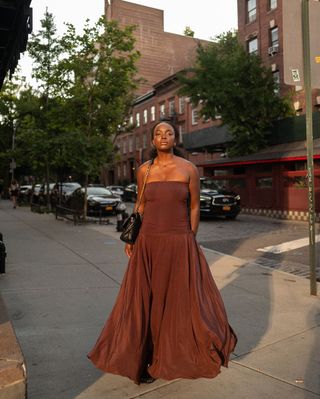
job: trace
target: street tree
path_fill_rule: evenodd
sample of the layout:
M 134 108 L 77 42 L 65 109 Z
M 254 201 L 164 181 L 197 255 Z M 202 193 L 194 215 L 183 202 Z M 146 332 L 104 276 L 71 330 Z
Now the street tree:
M 288 99 L 279 97 L 277 93 L 277 85 L 273 78 L 271 70 L 263 65 L 259 56 L 255 54 L 248 54 L 244 48 L 239 42 L 235 32 L 228 32 L 218 36 L 213 42 L 206 45 L 198 44 L 196 62 L 193 68 L 180 75 L 180 81 L 182 85 L 181 93 L 190 96 L 192 103 L 197 107 L 201 102 L 200 113 L 205 117 L 215 119 L 218 114 L 222 119 L 223 123 L 227 125 L 233 139 L 228 151 L 230 155 L 243 155 L 252 153 L 267 145 L 267 133 L 275 120 L 290 114 L 291 110 Z
M 11 177 L 14 178 L 15 163 L 13 159 L 14 153 L 13 155 L 14 149 L 15 135 L 18 123 L 18 117 L 17 104 L 19 97 L 19 93 L 25 86 L 25 82 L 23 78 L 19 77 L 16 77 L 11 80 L 6 79 L 0 93 L 0 178 L 5 177 L 6 183 L 8 183 L 9 175 L 9 164 L 12 162 L 10 167 Z
M 43 19 L 41 19 L 41 27 L 38 32 L 32 35 L 28 44 L 28 52 L 32 60 L 32 77 L 37 81 L 37 87 L 29 90 L 23 94 L 22 98 L 26 98 L 30 102 L 29 104 L 20 102 L 20 119 L 22 118 L 18 132 L 17 143 L 20 144 L 20 150 L 25 150 L 24 155 L 25 161 L 27 155 L 31 157 L 27 160 L 34 168 L 38 168 L 38 173 L 44 173 L 47 189 L 47 207 L 50 208 L 49 185 L 52 166 L 55 160 L 57 135 L 64 129 L 62 125 L 58 126 L 56 119 L 57 113 L 57 107 L 61 106 L 61 92 L 63 88 L 62 82 L 58 79 L 58 72 L 57 68 L 61 59 L 63 49 L 61 45 L 54 20 L 54 16 L 46 9 Z
M 137 83 L 135 76 L 137 71 L 136 64 L 139 54 L 134 47 L 135 40 L 133 34 L 135 27 L 131 25 L 121 29 L 116 21 L 106 21 L 103 16 L 97 23 L 92 26 L 87 22 L 81 35 L 76 32 L 75 27 L 71 24 L 67 24 L 67 31 L 61 42 L 64 49 L 65 58 L 59 63 L 60 73 L 60 79 L 64 82 L 65 98 L 65 111 L 68 116 L 69 141 L 65 143 L 69 150 L 69 158 L 74 168 L 85 176 L 85 215 L 86 213 L 86 189 L 90 175 L 96 175 L 104 163 L 109 162 L 113 156 L 111 140 L 122 126 L 132 102 Z

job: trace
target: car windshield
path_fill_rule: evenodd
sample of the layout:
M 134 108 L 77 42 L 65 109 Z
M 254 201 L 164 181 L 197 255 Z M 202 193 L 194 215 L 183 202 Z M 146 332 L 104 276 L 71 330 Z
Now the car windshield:
M 207 179 L 203 179 L 205 180 L 201 180 L 200 183 L 201 189 L 206 189 L 215 190 L 224 189 L 225 187 L 225 181 L 219 180 Z
M 80 184 L 76 183 L 62 183 L 61 186 L 63 192 L 69 192 L 73 191 L 78 188 L 81 187 Z
M 113 195 L 111 191 L 105 188 L 99 187 L 88 187 L 87 189 L 87 193 L 88 195 L 103 196 L 109 195 L 111 196 Z

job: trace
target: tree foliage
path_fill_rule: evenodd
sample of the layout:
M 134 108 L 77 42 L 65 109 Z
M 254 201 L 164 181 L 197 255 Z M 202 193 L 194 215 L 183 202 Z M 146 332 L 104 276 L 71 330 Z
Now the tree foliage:
M 195 32 L 192 30 L 190 26 L 186 26 L 183 33 L 184 35 L 185 36 L 190 37 L 194 37 Z
M 17 144 L 17 151 L 20 161 L 31 166 L 38 176 L 46 176 L 47 183 L 52 175 L 63 175 L 64 170 L 72 170 L 80 177 L 97 176 L 103 164 L 110 161 L 113 155 L 111 139 L 125 119 L 132 98 L 132 93 L 136 86 L 134 78 L 136 71 L 135 63 L 139 55 L 134 48 L 133 27 L 120 28 L 116 22 L 107 22 L 103 17 L 91 27 L 87 21 L 81 34 L 77 33 L 72 24 L 67 24 L 67 33 L 62 37 L 57 36 L 53 15 L 46 11 L 39 30 L 30 40 L 28 50 L 33 60 L 33 75 L 37 81 L 37 88 L 31 88 L 22 92 L 17 105 L 19 124 Z
M 267 132 L 275 119 L 286 116 L 290 113 L 289 101 L 278 96 L 276 92 L 277 86 L 273 78 L 271 70 L 265 67 L 258 56 L 254 54 L 248 54 L 238 41 L 236 32 L 227 32 L 217 37 L 215 41 L 206 46 L 200 44 L 197 51 L 197 57 L 195 66 L 185 74 L 179 76 L 182 86 L 181 93 L 190 96 L 192 103 L 197 105 L 201 102 L 201 115 L 215 119 L 216 115 L 220 115 L 233 137 L 233 141 L 229 150 L 230 155 L 245 155 L 256 151 L 264 147 L 267 142 Z

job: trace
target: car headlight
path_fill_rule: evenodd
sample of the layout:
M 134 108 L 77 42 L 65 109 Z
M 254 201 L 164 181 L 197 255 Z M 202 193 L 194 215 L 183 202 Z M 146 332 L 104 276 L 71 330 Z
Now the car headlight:
M 203 201 L 210 201 L 211 199 L 211 197 L 200 195 L 200 200 Z

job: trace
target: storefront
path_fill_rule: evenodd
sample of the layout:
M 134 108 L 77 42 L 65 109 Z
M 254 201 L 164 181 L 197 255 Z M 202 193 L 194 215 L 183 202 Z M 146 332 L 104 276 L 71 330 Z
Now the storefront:
M 200 165 L 203 169 L 203 175 L 215 179 L 219 185 L 227 187 L 240 194 L 243 212 L 262 215 L 299 220 L 307 220 L 308 200 L 307 177 L 307 167 L 305 141 L 299 141 L 272 146 L 250 156 L 229 159 L 225 158 L 220 160 Z M 315 205 L 317 220 L 320 220 L 320 139 L 315 139 L 314 144 Z

